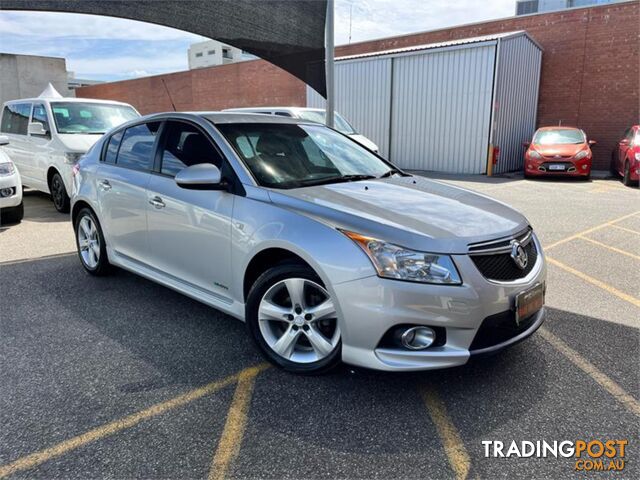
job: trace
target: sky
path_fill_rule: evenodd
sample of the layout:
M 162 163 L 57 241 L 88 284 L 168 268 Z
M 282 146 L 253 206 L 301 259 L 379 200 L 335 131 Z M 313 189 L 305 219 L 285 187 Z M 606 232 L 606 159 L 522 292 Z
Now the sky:
M 67 69 L 74 72 L 77 78 L 111 81 L 183 70 L 187 69 L 187 49 L 190 44 L 207 39 L 186 32 L 145 23 L 107 17 L 58 13 L 0 11 L 0 52 L 63 57 L 67 58 Z M 349 43 L 349 32 L 351 28 L 351 42 L 355 42 L 511 16 L 515 13 L 515 0 L 335 0 L 335 40 L 337 45 Z

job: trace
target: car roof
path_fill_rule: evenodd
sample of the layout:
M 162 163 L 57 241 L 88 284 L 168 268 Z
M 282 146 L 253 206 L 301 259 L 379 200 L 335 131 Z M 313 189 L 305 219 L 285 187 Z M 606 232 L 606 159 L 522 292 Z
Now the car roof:
M 276 110 L 283 111 L 295 112 L 300 111 L 314 111 L 323 112 L 326 110 L 319 108 L 302 107 L 286 106 L 262 106 L 258 107 L 248 107 L 234 108 L 224 109 L 223 111 L 227 112 L 231 112 L 235 111 L 239 112 L 246 111 L 261 111 L 259 112 Z
M 172 119 L 170 118 L 182 119 L 189 119 L 200 118 L 205 119 L 214 124 L 238 124 L 242 123 L 283 124 L 296 124 L 319 125 L 318 123 L 307 120 L 290 117 L 286 117 L 254 113 L 218 111 L 196 111 L 194 112 L 167 112 L 149 115 L 135 120 L 139 122 L 147 119 L 151 120 Z
M 35 97 L 31 98 L 17 99 L 14 100 L 6 101 L 4 105 L 29 102 L 33 103 L 37 102 L 44 103 L 58 102 L 69 103 L 95 103 L 127 106 L 131 107 L 131 105 L 126 103 L 117 101 L 101 99 L 97 99 L 78 97 L 62 97 L 50 98 Z
M 582 131 L 581 129 L 577 127 L 567 126 L 549 126 L 545 127 L 542 127 L 538 129 L 538 131 L 559 130 L 577 130 Z

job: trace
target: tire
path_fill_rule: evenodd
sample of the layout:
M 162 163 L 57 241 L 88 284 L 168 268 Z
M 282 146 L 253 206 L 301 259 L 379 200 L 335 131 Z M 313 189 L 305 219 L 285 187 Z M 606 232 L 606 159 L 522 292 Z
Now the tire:
M 624 168 L 624 174 L 622 179 L 622 183 L 626 186 L 632 186 L 631 174 L 630 167 L 630 162 L 626 160 Z
M 303 374 L 323 374 L 341 363 L 341 336 L 337 316 L 333 302 L 317 274 L 309 266 L 293 263 L 283 263 L 269 269 L 258 278 L 249 292 L 246 310 L 246 324 L 252 338 L 264 356 L 272 363 L 289 372 Z M 291 301 L 291 290 L 299 300 L 301 304 Z M 318 305 L 323 305 L 322 316 L 318 316 Z
M 20 223 L 24 216 L 24 206 L 22 201 L 18 206 L 2 209 L 0 213 L 0 224 L 11 224 Z
M 66 188 L 62 179 L 61 175 L 57 172 L 55 172 L 52 177 L 49 186 L 50 191 L 54 206 L 58 212 L 63 213 L 69 213 L 70 209 L 70 199 L 67 193 Z
M 111 269 L 111 266 L 108 259 L 105 240 L 99 223 L 93 211 L 88 208 L 83 208 L 78 214 L 75 221 L 74 228 L 77 249 L 80 260 L 83 266 L 88 273 L 95 276 L 102 276 L 108 274 Z

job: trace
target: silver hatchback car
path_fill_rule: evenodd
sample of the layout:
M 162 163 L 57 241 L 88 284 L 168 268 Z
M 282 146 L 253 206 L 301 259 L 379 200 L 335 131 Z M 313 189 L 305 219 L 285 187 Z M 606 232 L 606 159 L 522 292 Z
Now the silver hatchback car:
M 403 371 L 434 369 L 465 364 L 471 357 L 492 354 L 531 335 L 543 323 L 546 270 L 542 249 L 526 218 L 506 205 L 482 195 L 403 172 L 349 138 L 323 125 L 281 117 L 232 113 L 169 113 L 143 117 L 116 128 L 100 139 L 75 168 L 72 216 L 81 263 L 90 274 L 104 275 L 112 264 L 136 273 L 245 321 L 253 340 L 268 359 L 288 371 L 307 373 L 323 372 L 341 362 L 380 370 Z

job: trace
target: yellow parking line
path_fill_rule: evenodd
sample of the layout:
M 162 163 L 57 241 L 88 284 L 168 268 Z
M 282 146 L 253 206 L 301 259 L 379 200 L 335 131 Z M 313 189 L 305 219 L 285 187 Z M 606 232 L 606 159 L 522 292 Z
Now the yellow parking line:
M 549 263 L 558 267 L 602 289 L 640 308 L 640 299 L 625 293 L 607 284 L 573 268 L 548 256 L 546 258 Z
M 580 239 L 587 241 L 594 244 L 612 251 L 635 259 L 640 261 L 640 256 L 631 253 L 605 244 L 587 237 L 581 236 Z
M 211 480 L 223 480 L 226 476 L 229 466 L 239 453 L 247 422 L 250 405 L 256 377 L 267 366 L 262 365 L 244 371 L 240 374 L 232 403 L 229 410 L 223 432 L 219 440 L 217 449 L 213 458 L 208 478 Z
M 234 383 L 247 371 L 253 371 L 260 366 L 249 368 L 221 380 L 215 381 L 169 400 L 156 404 L 148 408 L 120 419 L 98 427 L 59 443 L 53 446 L 18 459 L 8 464 L 0 466 L 0 479 L 17 472 L 37 466 L 51 459 L 62 455 L 90 443 L 132 427 L 143 421 L 194 401 Z
M 631 233 L 638 235 L 640 235 L 640 231 L 638 231 L 624 227 L 617 225 L 611 225 L 615 228 L 626 232 Z
M 544 247 L 545 251 L 580 237 L 608 226 L 614 226 L 613 224 L 617 222 L 621 221 L 627 218 L 640 214 L 640 210 L 635 212 L 631 213 L 588 229 L 577 233 L 558 241 Z
M 455 426 L 447 414 L 446 408 L 435 389 L 430 386 L 420 387 L 420 392 L 431 418 L 435 425 L 442 442 L 451 467 L 455 474 L 456 480 L 463 480 L 467 478 L 470 468 L 470 459 L 463 442 Z
M 601 371 L 590 362 L 545 328 L 539 329 L 540 335 L 574 364 L 583 371 L 627 408 L 632 413 L 640 417 L 640 403 L 609 377 Z

